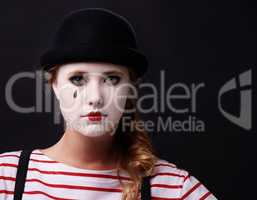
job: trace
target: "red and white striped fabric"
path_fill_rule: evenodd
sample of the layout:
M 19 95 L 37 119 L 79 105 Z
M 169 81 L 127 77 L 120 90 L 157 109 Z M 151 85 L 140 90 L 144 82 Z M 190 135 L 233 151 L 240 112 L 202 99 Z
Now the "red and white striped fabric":
M 73 199 L 96 200 L 121 200 L 121 187 L 116 170 L 92 170 L 82 169 L 71 166 L 55 161 L 41 152 L 38 148 L 31 153 L 28 169 L 23 197 L 23 200 L 44 200 L 49 199 L 64 200 Z M 179 169 L 174 165 L 164 160 L 159 159 L 155 167 L 154 175 L 151 179 L 151 190 L 152 200 L 215 200 L 216 198 L 195 178 L 189 175 L 187 171 Z M 18 161 L 21 151 L 13 151 L 0 154 L 0 200 L 13 200 L 15 181 L 17 170 Z M 123 181 L 130 181 L 127 173 L 123 171 L 120 174 Z

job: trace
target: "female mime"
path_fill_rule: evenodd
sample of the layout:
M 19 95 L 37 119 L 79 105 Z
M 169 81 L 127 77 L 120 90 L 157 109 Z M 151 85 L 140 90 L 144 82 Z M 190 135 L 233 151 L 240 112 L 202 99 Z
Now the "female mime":
M 106 9 L 94 8 L 88 8 L 75 11 L 66 16 L 58 28 L 49 47 L 42 55 L 40 59 L 41 66 L 47 80 L 51 86 L 58 101 L 65 124 L 63 136 L 56 144 L 44 149 L 33 149 L 25 154 L 22 150 L 3 153 L 0 156 L 0 200 L 15 199 L 31 200 L 56 199 L 115 200 L 137 200 L 141 198 L 159 200 L 179 199 L 198 200 L 212 200 L 217 199 L 197 179 L 184 170 L 178 168 L 173 164 L 158 157 L 154 151 L 146 132 L 133 127 L 136 123 L 131 123 L 132 126 L 125 126 L 122 120 L 125 115 L 131 122 L 139 120 L 134 92 L 139 78 L 147 71 L 147 61 L 144 55 L 139 51 L 134 30 L 127 19 Z M 150 185 L 148 192 L 146 179 Z M 25 162 L 27 157 L 27 168 Z

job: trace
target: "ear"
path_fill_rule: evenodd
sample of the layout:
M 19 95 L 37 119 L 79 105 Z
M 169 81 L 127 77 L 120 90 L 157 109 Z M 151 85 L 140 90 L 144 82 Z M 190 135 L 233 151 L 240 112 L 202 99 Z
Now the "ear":
M 52 85 L 53 90 L 58 101 L 60 97 L 59 96 L 59 88 L 57 87 L 57 83 L 55 82 L 53 82 Z

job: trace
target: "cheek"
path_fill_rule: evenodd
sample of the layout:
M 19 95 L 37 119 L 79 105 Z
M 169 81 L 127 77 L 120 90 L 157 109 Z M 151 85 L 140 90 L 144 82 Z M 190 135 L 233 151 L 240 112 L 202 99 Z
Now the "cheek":
M 119 119 L 124 111 L 125 106 L 126 102 L 126 100 L 128 93 L 126 89 L 121 89 L 123 90 L 114 90 L 111 94 L 110 92 L 105 94 L 106 99 L 106 103 L 105 105 L 107 109 L 111 114 L 111 118 L 117 120 Z
M 128 92 L 129 94 L 128 90 L 129 92 L 128 88 L 123 88 L 119 90 L 118 90 L 115 95 L 114 100 L 114 101 L 118 108 L 119 109 L 123 112 L 125 107 L 127 96 L 128 98 Z
M 70 112 L 74 111 L 77 107 L 78 101 L 78 89 L 76 87 L 68 86 L 60 89 L 59 93 L 60 99 L 60 104 L 61 110 L 65 111 L 66 112 Z

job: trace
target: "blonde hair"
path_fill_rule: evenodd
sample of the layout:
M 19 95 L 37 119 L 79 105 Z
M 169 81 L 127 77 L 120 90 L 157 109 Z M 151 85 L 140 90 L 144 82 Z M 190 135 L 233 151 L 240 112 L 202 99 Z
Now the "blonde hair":
M 136 127 L 136 123 L 132 122 L 138 122 L 140 119 L 138 111 L 136 111 L 130 114 L 131 119 L 131 123 L 130 130 L 123 130 L 121 120 L 114 136 L 114 141 L 116 150 L 117 158 L 118 177 L 123 189 L 122 200 L 137 200 L 140 195 L 140 190 L 143 177 L 150 176 L 153 172 L 154 168 L 157 158 L 156 153 L 151 143 L 148 135 L 145 131 L 140 128 L 140 130 Z M 58 70 L 61 65 L 57 65 L 48 71 L 46 76 L 47 82 L 51 85 L 56 81 Z M 130 181 L 124 183 L 120 175 L 120 170 L 124 170 L 130 175 Z M 129 98 L 126 103 L 126 109 L 136 108 L 136 100 L 133 101 Z M 137 77 L 133 71 L 129 70 L 130 76 L 132 83 L 136 83 Z M 135 84 L 136 88 L 138 86 Z

